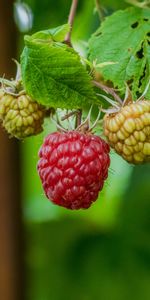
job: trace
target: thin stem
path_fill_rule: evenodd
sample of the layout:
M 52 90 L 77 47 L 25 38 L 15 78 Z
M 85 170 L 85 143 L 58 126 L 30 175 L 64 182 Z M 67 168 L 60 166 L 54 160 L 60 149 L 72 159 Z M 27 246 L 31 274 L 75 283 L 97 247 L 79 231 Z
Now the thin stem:
M 99 17 L 100 21 L 103 21 L 104 19 L 103 11 L 100 3 L 100 0 L 95 0 L 95 3 L 96 7 Z
M 67 132 L 67 131 L 60 123 L 58 119 L 58 117 L 56 121 L 53 117 L 52 115 L 50 118 L 52 122 L 56 127 L 58 129 L 62 132 Z M 56 116 L 57 117 L 57 113 Z
M 126 2 L 131 4 L 140 8 L 149 8 L 150 2 L 150 0 L 146 0 L 142 2 L 141 2 L 137 0 L 126 0 Z
M 21 79 L 21 66 L 17 60 L 13 59 L 12 59 L 16 65 L 17 67 L 17 71 L 15 80 L 18 81 L 22 80 Z
M 78 2 L 78 0 L 72 0 L 72 2 L 69 15 L 68 20 L 68 22 L 70 26 L 70 30 L 67 34 L 65 39 L 65 43 L 69 45 L 70 46 L 72 46 L 71 41 L 71 37 L 72 29 L 74 21 L 74 20 L 76 13 Z
M 64 121 L 68 119 L 72 116 L 74 116 L 74 115 L 79 113 L 79 111 L 77 110 L 75 111 L 71 111 L 73 112 L 68 113 L 60 119 L 62 120 L 60 121 Z
M 91 132 L 96 126 L 100 118 L 101 114 L 101 110 L 100 110 L 96 119 L 94 123 L 90 129 Z
M 138 99 L 137 101 L 139 101 L 143 99 L 144 99 L 144 98 L 148 91 L 150 87 L 150 79 L 148 83 L 149 84 L 147 84 L 145 89 L 143 93 Z
M 101 83 L 94 80 L 92 82 L 94 86 L 95 86 L 99 88 L 108 94 L 112 95 L 116 101 L 117 100 L 121 105 L 122 103 L 122 99 L 115 93 L 114 89 L 104 85 L 104 84 Z
M 76 122 L 75 127 L 77 128 L 81 125 L 82 117 L 82 110 L 80 109 L 77 114 L 76 118 Z

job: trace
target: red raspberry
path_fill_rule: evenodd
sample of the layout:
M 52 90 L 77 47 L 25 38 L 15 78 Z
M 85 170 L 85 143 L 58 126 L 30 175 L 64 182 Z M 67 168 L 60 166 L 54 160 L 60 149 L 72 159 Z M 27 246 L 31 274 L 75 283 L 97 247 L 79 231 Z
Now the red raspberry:
M 39 152 L 40 159 L 38 163 L 38 170 L 46 196 L 56 204 L 71 209 L 87 208 L 97 199 L 99 191 L 102 190 L 104 182 L 108 175 L 108 170 L 110 163 L 109 153 L 110 149 L 107 143 L 99 137 L 91 134 L 85 134 L 75 131 L 70 131 L 66 133 L 62 133 L 56 132 L 48 135 L 45 140 Z

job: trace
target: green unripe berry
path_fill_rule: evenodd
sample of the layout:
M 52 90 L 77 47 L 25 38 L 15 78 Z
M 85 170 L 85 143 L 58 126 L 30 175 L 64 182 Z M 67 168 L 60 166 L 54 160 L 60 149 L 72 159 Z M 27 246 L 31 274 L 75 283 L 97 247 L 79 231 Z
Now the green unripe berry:
M 25 94 L 18 96 L 12 95 L 8 93 L 1 90 L 0 91 L 0 119 L 2 122 L 3 126 L 10 135 L 20 139 L 33 135 L 36 135 L 43 131 L 43 127 L 44 118 L 46 114 L 46 110 L 43 106 L 32 100 L 29 96 Z

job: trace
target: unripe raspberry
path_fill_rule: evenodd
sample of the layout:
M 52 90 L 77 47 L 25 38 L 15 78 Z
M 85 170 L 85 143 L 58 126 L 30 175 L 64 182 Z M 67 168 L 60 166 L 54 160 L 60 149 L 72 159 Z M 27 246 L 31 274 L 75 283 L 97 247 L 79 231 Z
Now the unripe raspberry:
M 146 162 L 150 162 L 150 101 L 146 100 L 142 100 L 126 105 L 121 108 L 119 112 L 110 114 L 106 114 L 104 118 L 104 133 L 111 147 L 114 148 L 117 153 L 130 163 L 136 164 L 140 164 Z
M 46 196 L 55 204 L 71 209 L 87 208 L 97 199 L 99 191 L 102 190 L 104 182 L 108 175 L 108 170 L 110 162 L 109 153 L 109 145 L 99 137 L 91 134 L 85 134 L 75 131 L 69 131 L 65 133 L 60 133 L 56 132 L 48 135 L 45 140 L 39 152 L 40 159 L 38 163 L 38 170 Z
M 0 119 L 2 122 L 3 126 L 10 135 L 20 139 L 33 135 L 35 135 L 39 133 L 43 130 L 42 126 L 44 121 L 45 114 L 45 110 L 43 106 L 40 105 L 36 102 L 32 100 L 29 96 L 25 95 L 15 96 L 5 93 L 2 90 L 0 93 Z

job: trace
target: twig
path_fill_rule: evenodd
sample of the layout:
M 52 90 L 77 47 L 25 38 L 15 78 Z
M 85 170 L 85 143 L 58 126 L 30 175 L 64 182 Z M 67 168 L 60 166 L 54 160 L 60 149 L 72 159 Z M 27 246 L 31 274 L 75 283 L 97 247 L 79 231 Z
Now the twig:
M 67 114 L 61 118 L 61 121 L 64 121 L 68 119 L 72 116 L 74 116 L 74 115 L 79 113 L 79 111 L 77 110 L 75 111 L 73 111 Z
M 95 3 L 96 7 L 99 17 L 100 21 L 103 21 L 104 19 L 103 11 L 99 0 L 95 0 Z
M 82 110 L 80 109 L 77 114 L 76 118 L 76 122 L 75 127 L 77 128 L 81 125 L 82 117 Z
M 70 26 L 70 30 L 67 34 L 65 38 L 65 43 L 69 45 L 70 46 L 72 46 L 71 41 L 71 37 L 72 29 L 73 25 L 76 12 L 78 3 L 78 0 L 72 0 L 72 4 L 70 10 L 69 16 L 68 18 L 68 22 Z
M 150 0 L 146 0 L 142 2 L 141 2 L 137 0 L 125 0 L 126 2 L 131 4 L 140 8 L 149 8 L 150 4 Z
M 104 85 L 104 84 L 101 83 L 94 80 L 92 81 L 93 85 L 94 85 L 102 90 L 108 94 L 112 95 L 116 101 L 117 100 L 121 105 L 122 103 L 122 99 L 115 93 L 114 89 Z

